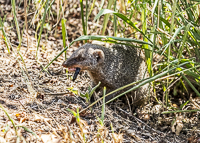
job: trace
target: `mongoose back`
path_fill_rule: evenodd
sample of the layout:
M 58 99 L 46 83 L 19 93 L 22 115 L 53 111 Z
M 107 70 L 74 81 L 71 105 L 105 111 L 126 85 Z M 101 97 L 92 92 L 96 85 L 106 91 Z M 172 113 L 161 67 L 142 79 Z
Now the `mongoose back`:
M 146 67 L 145 60 L 141 57 L 142 52 L 138 49 L 130 46 L 119 45 L 115 45 L 111 48 L 106 48 L 102 46 L 91 44 L 85 44 L 77 49 L 63 64 L 63 66 L 68 68 L 70 72 L 71 71 L 75 71 L 77 68 L 81 70 L 86 70 L 89 74 L 92 81 L 92 85 L 95 86 L 101 81 L 100 88 L 106 87 L 108 93 L 118 88 L 128 84 L 142 79 L 148 77 L 148 75 L 146 72 Z M 148 89 L 148 85 L 144 85 L 135 91 L 135 96 L 136 100 L 144 98 L 147 94 Z M 111 95 L 106 98 L 107 101 L 113 97 L 120 93 L 119 91 L 115 94 Z M 130 87 L 125 89 L 126 90 L 132 87 Z

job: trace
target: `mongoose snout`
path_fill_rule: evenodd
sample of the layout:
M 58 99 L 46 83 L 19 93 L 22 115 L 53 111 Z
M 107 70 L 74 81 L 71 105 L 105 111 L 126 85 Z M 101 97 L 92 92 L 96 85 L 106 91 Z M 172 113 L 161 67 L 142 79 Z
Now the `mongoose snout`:
M 106 87 L 108 93 L 118 88 L 133 82 L 140 80 L 149 76 L 146 71 L 147 67 L 145 61 L 141 55 L 143 54 L 140 49 L 129 46 L 119 45 L 115 45 L 111 48 L 107 48 L 102 46 L 91 44 L 85 44 L 77 49 L 63 64 L 63 66 L 68 68 L 70 72 L 71 71 L 75 71 L 74 80 L 78 74 L 80 70 L 86 70 L 88 73 L 92 81 L 92 86 L 95 86 L 101 81 L 100 88 Z M 135 91 L 134 98 L 139 99 L 137 98 L 142 98 L 146 97 L 148 89 L 148 83 Z M 120 93 L 118 92 L 109 96 L 105 99 L 108 100 Z M 128 87 L 121 91 L 122 92 L 132 87 Z
M 68 71 L 73 72 L 75 72 L 73 77 L 72 81 L 75 81 L 81 69 L 79 67 L 73 66 L 75 65 L 70 66 L 69 62 L 65 61 L 66 62 L 63 62 L 62 66 L 64 67 L 68 67 Z
M 75 73 L 74 77 L 78 75 L 75 75 L 80 72 L 77 71 L 84 70 L 92 70 L 104 62 L 104 53 L 101 49 L 97 49 L 89 48 L 87 49 L 80 49 L 74 52 L 71 57 L 70 57 L 65 61 L 64 61 L 62 65 L 65 67 L 67 67 L 70 72 L 76 71 L 75 72 Z

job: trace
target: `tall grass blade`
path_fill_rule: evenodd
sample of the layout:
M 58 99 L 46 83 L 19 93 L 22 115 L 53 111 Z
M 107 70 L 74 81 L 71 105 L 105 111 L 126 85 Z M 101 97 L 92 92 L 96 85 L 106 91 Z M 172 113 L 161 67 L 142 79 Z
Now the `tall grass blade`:
M 93 0 L 93 4 L 92 2 L 91 7 L 89 13 L 87 15 L 87 21 L 91 13 L 94 8 L 94 7 L 96 0 Z
M 113 14 L 120 18 L 125 22 L 130 25 L 130 26 L 134 28 L 139 32 L 146 38 L 147 38 L 150 43 L 154 43 L 144 34 L 146 33 L 144 33 L 138 28 L 136 26 L 131 20 L 124 15 L 120 13 L 107 9 L 102 9 L 97 15 L 94 20 L 97 20 L 101 15 L 108 14 Z
M 43 27 L 45 22 L 47 11 L 48 10 L 49 0 L 46 1 L 45 9 L 42 19 L 42 21 L 40 29 L 38 41 L 36 55 L 36 59 L 38 62 L 38 56 L 39 46 L 41 38 L 42 30 L 43 32 Z
M 139 44 L 146 44 L 152 46 L 153 44 L 145 42 L 145 41 L 133 39 L 131 38 L 124 38 L 111 36 L 107 36 L 97 35 L 98 36 L 94 35 L 88 35 L 84 36 L 81 36 L 73 41 L 76 42 L 74 41 L 89 40 L 96 40 L 104 42 L 110 41 L 110 42 L 114 41 L 112 42 L 117 43 L 117 41 L 132 42 Z M 120 44 L 122 44 L 121 42 Z M 125 46 L 125 43 L 124 44 Z
M 99 82 L 94 88 L 93 87 L 89 93 L 89 97 L 90 99 L 92 95 L 96 89 L 100 86 L 101 82 Z
M 154 14 L 154 12 L 158 3 L 159 0 L 155 0 L 152 10 L 151 17 L 152 17 L 152 21 L 155 21 L 153 20 Z
M 169 114 L 173 113 L 177 113 L 190 112 L 196 112 L 200 111 L 200 109 L 195 109 L 197 110 L 183 110 L 169 111 L 165 111 L 160 114 L 168 114 L 171 113 Z
M 81 16 L 82 20 L 83 34 L 86 35 L 87 35 L 86 30 L 85 22 L 84 18 L 83 5 L 83 0 L 80 0 L 81 10 Z
M 184 27 L 185 29 L 185 26 L 183 26 L 177 29 L 172 37 L 168 43 L 161 48 L 161 51 L 164 47 L 165 48 L 162 52 L 161 54 L 162 56 L 167 49 L 169 45 L 173 43 L 175 38 Z
M 102 35 L 104 35 L 106 30 L 108 21 L 110 14 L 106 14 L 104 18 L 103 24 Z M 112 3 L 113 5 L 114 0 L 108 0 L 108 2 L 107 9 L 111 9 Z
M 174 0 L 174 2 L 172 8 L 171 24 L 170 30 L 170 34 L 171 36 L 174 29 L 174 19 L 176 18 L 174 18 L 176 11 L 176 0 Z M 171 44 L 169 44 L 169 46 L 167 50 L 167 55 L 168 53 L 167 59 L 168 65 L 168 69 L 169 71 L 169 67 L 171 52 Z M 168 106 L 168 90 L 166 90 L 165 94 L 165 98 L 166 106 Z M 169 85 L 169 78 L 167 78 L 167 85 L 166 89 L 168 89 Z M 168 74 L 169 76 L 169 73 Z
M 88 15 L 88 11 L 89 7 L 88 2 L 90 0 L 86 0 L 86 9 L 85 22 L 85 26 L 86 34 L 87 36 L 88 24 L 88 17 L 89 19 Z
M 63 18 L 61 21 L 62 27 L 62 33 L 63 43 L 63 47 L 66 47 L 66 27 L 65 22 L 66 24 L 66 19 Z M 66 50 L 65 52 L 65 61 L 66 59 Z
M 116 38 L 117 34 L 117 18 L 115 14 L 114 16 L 114 20 L 113 18 L 114 23 L 113 21 L 114 27 L 114 35 Z M 114 3 L 114 10 L 116 13 L 117 0 L 115 0 Z
M 147 22 L 146 18 L 147 20 L 146 16 L 147 17 L 146 13 L 147 13 L 146 11 L 147 7 L 147 3 L 145 2 L 143 2 L 142 9 L 143 7 L 142 12 L 142 18 L 141 16 L 142 20 L 141 18 L 142 22 L 142 31 L 146 36 L 147 30 Z M 152 69 L 150 68 L 152 68 L 151 63 L 152 63 L 151 59 L 152 61 L 151 55 L 151 51 L 149 50 L 145 50 L 145 56 L 147 63 L 148 73 L 152 73 Z M 150 49 L 150 47 L 146 44 L 144 44 L 142 45 L 144 49 Z M 143 39 L 143 41 L 148 42 L 148 39 L 147 38 L 143 36 L 144 41 Z
M 106 91 L 106 87 L 104 87 L 103 92 L 103 100 L 102 111 L 101 118 L 102 124 L 104 122 L 105 110 L 105 99 Z
M 3 34 L 3 38 L 5 42 L 9 55 L 10 54 L 10 50 L 9 43 L 7 39 L 8 39 L 4 29 L 2 28 L 4 27 L 0 27 L 0 31 L 1 30 Z M 0 18 L 0 24 L 1 22 L 1 16 Z
M 183 39 L 181 46 L 181 47 L 178 53 L 178 56 L 179 62 L 182 55 L 183 47 L 184 49 L 187 38 L 188 33 L 190 26 L 190 24 L 187 24 L 187 25 L 184 32 L 185 33 Z
M 14 18 L 16 29 L 18 37 L 19 43 L 20 43 L 17 49 L 18 51 L 19 49 L 19 48 L 21 45 L 21 37 L 20 30 L 17 18 L 16 9 L 16 5 L 15 0 L 11 0 L 12 6 L 12 10 Z
M 14 128 L 16 135 L 18 136 L 17 128 L 13 120 L 9 115 L 2 105 L 0 103 L 0 108 L 2 108 L 2 109 L 5 113 L 11 122 Z
M 200 93 L 198 91 L 188 79 L 184 74 L 181 74 L 184 79 L 188 84 L 194 91 L 200 98 Z
M 29 42 L 28 29 L 28 22 L 27 17 L 28 9 L 27 4 L 27 0 L 25 0 L 24 3 L 25 19 L 26 32 L 27 36 L 27 50 L 29 47 Z
M 22 128 L 26 131 L 30 133 L 35 136 L 39 141 L 40 139 L 37 135 L 37 134 L 33 132 L 33 131 L 26 127 L 19 125 L 17 125 L 17 127 L 21 127 Z

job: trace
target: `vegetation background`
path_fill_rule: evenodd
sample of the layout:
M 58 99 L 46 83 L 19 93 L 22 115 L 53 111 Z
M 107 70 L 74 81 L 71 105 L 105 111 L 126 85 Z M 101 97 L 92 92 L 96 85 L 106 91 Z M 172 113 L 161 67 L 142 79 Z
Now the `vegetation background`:
M 1 50 L 0 55 L 0 105 L 1 109 L 0 138 L 3 142 L 95 142 L 158 142 L 162 141 L 169 142 L 200 142 L 200 123 L 199 119 L 200 103 L 199 82 L 200 78 L 199 71 L 199 63 L 200 59 L 199 47 L 200 33 L 199 29 L 200 21 L 200 1 L 196 0 L 157 0 L 153 1 L 147 0 L 92 0 L 88 1 L 56 0 L 0 0 L 0 46 Z M 89 85 L 89 79 L 86 73 L 82 74 L 74 84 L 70 79 L 70 74 L 60 66 L 66 57 L 72 53 L 74 49 L 87 42 L 93 43 L 103 44 L 108 47 L 113 44 L 133 45 L 134 47 L 144 49 L 150 78 L 140 81 L 134 89 L 147 83 L 151 83 L 153 90 L 153 96 L 149 99 L 148 104 L 133 111 L 119 99 L 105 108 L 104 101 L 102 107 L 96 107 L 92 113 L 90 109 L 78 112 L 87 106 L 84 100 L 77 95 L 85 91 L 84 95 L 91 94 L 91 90 L 87 90 Z

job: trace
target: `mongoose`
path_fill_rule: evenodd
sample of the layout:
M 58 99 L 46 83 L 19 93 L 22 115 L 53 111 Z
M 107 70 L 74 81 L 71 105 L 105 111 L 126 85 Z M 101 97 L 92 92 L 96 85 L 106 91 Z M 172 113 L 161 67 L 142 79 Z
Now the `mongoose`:
M 101 82 L 100 86 L 101 90 L 106 85 L 106 92 L 108 93 L 118 88 L 128 84 L 148 77 L 148 73 L 146 71 L 146 67 L 145 61 L 142 57 L 142 52 L 140 49 L 129 46 L 119 45 L 115 45 L 111 48 L 106 48 L 102 46 L 91 44 L 85 44 L 77 49 L 65 62 L 64 60 L 63 66 L 68 68 L 69 71 L 73 71 L 80 70 L 86 70 L 89 74 L 92 81 L 92 85 L 94 86 Z M 144 85 L 135 91 L 134 100 L 142 99 L 147 96 L 148 85 Z M 111 98 L 124 91 L 131 88 L 131 86 L 122 91 L 110 96 L 106 97 L 106 101 L 110 100 Z

